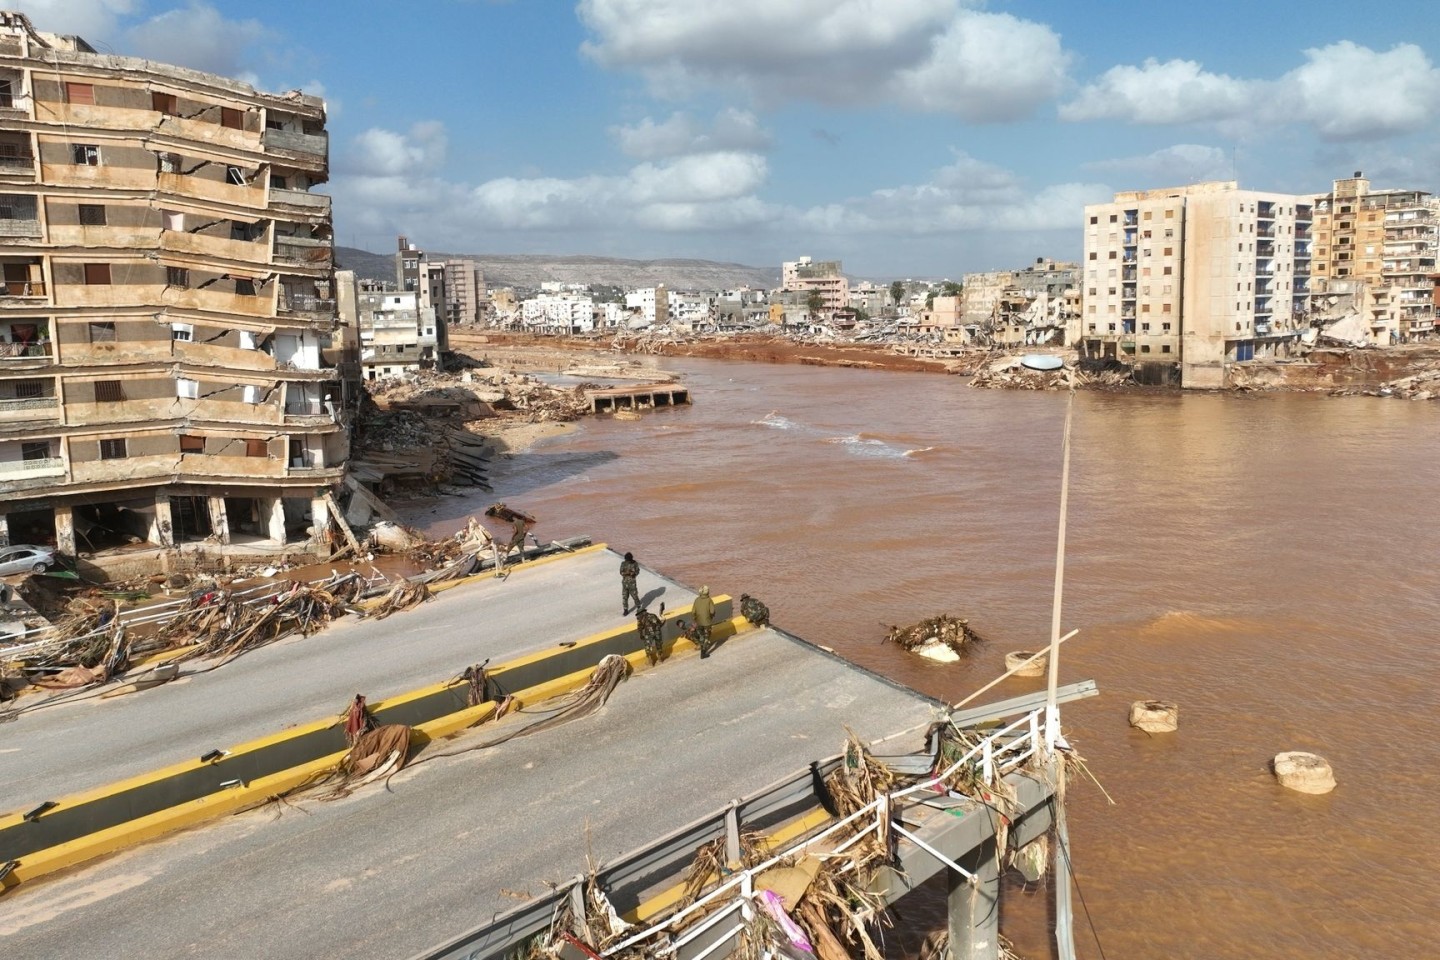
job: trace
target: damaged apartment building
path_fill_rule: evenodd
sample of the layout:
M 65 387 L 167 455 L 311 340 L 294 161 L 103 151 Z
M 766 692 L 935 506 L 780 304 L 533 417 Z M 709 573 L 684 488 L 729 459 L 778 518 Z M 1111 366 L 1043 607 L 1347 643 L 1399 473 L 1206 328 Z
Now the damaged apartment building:
M 189 542 L 320 545 L 328 533 L 328 488 L 340 479 L 349 444 L 339 414 L 338 370 L 324 360 L 335 326 L 330 198 L 309 190 L 327 180 L 328 152 L 324 101 L 297 92 L 272 96 L 230 79 L 133 58 L 99 54 L 79 38 L 38 33 L 23 15 L 0 12 L 0 264 L 0 536 L 12 543 L 52 544 L 69 557 L 144 542 L 164 549 Z

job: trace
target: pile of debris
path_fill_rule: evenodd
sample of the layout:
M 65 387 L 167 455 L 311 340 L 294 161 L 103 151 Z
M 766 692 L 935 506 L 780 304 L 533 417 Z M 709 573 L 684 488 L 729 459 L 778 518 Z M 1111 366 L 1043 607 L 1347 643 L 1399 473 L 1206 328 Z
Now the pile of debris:
M 1054 370 L 1037 370 L 1026 367 L 1018 356 L 1009 356 L 971 368 L 969 386 L 980 388 L 1032 390 L 1101 389 L 1119 388 L 1136 385 L 1133 371 L 1126 367 L 1119 366 L 1093 372 L 1084 372 L 1069 364 Z
M 970 652 L 975 645 L 984 642 L 983 638 L 968 625 L 968 620 L 955 618 L 945 613 L 906 627 L 891 626 L 883 642 L 897 644 L 907 650 L 939 662 L 954 662 Z
M 1440 399 L 1440 369 L 1436 369 L 1389 381 L 1379 386 L 1346 387 L 1330 391 L 1330 396 L 1343 396 L 1360 395 L 1423 401 Z

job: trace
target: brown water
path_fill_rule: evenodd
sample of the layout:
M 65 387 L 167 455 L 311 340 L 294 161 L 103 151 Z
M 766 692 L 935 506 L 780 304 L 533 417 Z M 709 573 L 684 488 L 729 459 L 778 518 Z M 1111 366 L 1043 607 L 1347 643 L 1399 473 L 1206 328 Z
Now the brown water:
M 1071 791 L 1072 844 L 1079 888 L 1107 957 L 1423 957 L 1440 955 L 1440 800 L 1440 728 L 1434 659 L 1440 640 L 1440 528 L 1436 508 L 1440 407 L 1363 398 L 1080 395 L 1076 401 L 1064 625 L 1082 632 L 1062 650 L 1062 681 L 1096 678 L 1102 696 L 1064 708 L 1067 731 L 1117 805 L 1085 783 Z M 684 581 L 764 598 L 779 624 L 928 693 L 957 699 L 1002 672 L 1005 651 L 1037 646 L 1049 633 L 1064 395 L 971 390 L 956 377 L 676 360 L 698 399 L 694 408 L 658 412 L 639 422 L 596 421 L 495 470 L 496 495 L 539 515 L 541 539 L 588 533 Z M 997 642 L 959 665 L 936 666 L 879 642 L 883 624 L 910 622 L 942 611 L 964 616 Z M 1278 788 L 1266 766 L 1277 751 L 1314 749 L 1332 761 L 1340 787 L 1327 797 L 1307 797 Z M 1050 956 L 1045 896 L 1012 889 L 1003 922 L 1025 956 Z M 1128 704 L 1139 698 L 1175 699 L 1181 706 L 1181 732 L 1152 738 L 1126 726 Z M 430 531 L 448 533 L 476 503 L 445 499 L 431 515 Z M 1081 912 L 1076 937 L 1083 958 L 1101 955 Z M 994 691 L 997 699 L 1035 688 L 1017 679 Z

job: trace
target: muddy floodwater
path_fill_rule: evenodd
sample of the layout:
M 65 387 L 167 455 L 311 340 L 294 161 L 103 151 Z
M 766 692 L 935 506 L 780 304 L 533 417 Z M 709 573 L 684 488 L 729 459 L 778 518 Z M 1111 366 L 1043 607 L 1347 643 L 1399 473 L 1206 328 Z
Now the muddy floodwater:
M 1440 691 L 1440 520 L 1440 404 L 1309 396 L 1133 396 L 1081 394 L 1076 401 L 1064 625 L 1082 632 L 1062 649 L 1062 682 L 1094 677 L 1102 696 L 1064 708 L 1068 734 L 1116 805 L 1086 782 L 1071 789 L 1072 844 L 1079 889 L 1095 934 L 1077 902 L 1080 956 L 1107 957 L 1417 958 L 1440 955 Z M 955 377 L 677 359 L 697 403 L 632 422 L 600 420 L 496 466 L 496 495 L 539 516 L 541 539 L 586 533 L 688 583 L 761 596 L 778 624 L 927 693 L 957 699 L 1001 673 L 1006 650 L 1033 648 L 1048 635 L 1058 503 L 1064 395 L 972 390 Z M 943 612 L 964 616 L 995 642 L 959 665 L 933 665 L 879 642 L 885 628 Z M 1283 750 L 1314 750 L 1332 762 L 1340 787 L 1327 797 L 1304 796 L 1278 788 L 1266 764 Z M 1004 928 L 1024 956 L 1049 957 L 1046 891 L 1008 886 Z M 1151 737 L 1126 726 L 1129 703 L 1146 697 L 1178 701 L 1181 730 Z M 424 525 L 443 534 L 486 498 L 439 500 Z M 1040 681 L 1011 681 L 995 690 L 996 699 L 1036 689 Z M 940 919 L 935 903 L 907 915 L 922 925 Z

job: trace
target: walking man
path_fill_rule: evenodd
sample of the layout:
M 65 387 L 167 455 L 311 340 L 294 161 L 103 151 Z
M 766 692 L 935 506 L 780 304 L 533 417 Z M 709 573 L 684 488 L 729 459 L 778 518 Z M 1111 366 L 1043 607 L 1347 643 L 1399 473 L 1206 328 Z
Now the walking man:
M 630 614 L 631 604 L 632 597 L 636 611 L 640 610 L 640 604 L 637 581 L 641 566 L 635 560 L 632 553 L 626 552 L 619 570 L 622 584 L 622 616 Z
M 695 638 L 701 652 L 701 659 L 708 658 L 712 647 L 712 629 L 715 610 L 715 604 L 710 596 L 708 586 L 701 586 L 693 606 L 692 612 L 695 631 Z

